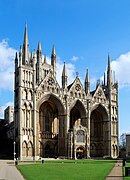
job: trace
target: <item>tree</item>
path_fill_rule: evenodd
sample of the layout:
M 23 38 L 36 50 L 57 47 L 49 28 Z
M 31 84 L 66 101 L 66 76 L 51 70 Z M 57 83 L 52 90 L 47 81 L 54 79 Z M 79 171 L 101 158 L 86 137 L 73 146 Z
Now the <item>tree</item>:
M 126 133 L 122 133 L 120 136 L 119 145 L 119 155 L 121 158 L 125 158 L 126 156 Z

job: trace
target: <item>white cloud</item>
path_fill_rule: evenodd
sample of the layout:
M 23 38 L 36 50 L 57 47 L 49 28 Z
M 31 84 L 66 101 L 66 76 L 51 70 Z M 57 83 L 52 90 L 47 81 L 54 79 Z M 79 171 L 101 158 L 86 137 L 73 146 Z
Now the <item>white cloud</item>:
M 120 55 L 119 58 L 118 58 L 115 60 L 111 62 L 111 67 L 114 72 L 115 70 L 116 79 L 119 83 L 119 87 L 130 87 L 130 52 L 128 52 L 128 53 Z
M 8 42 L 7 40 L 2 40 L 0 43 L 0 78 L 1 76 L 0 81 L 0 90 L 4 89 L 7 90 L 13 91 L 13 83 L 14 75 L 13 77 L 14 73 L 14 59 L 16 51 L 14 48 L 9 47 Z
M 76 56 L 71 56 L 73 57 L 69 60 L 74 61 L 76 61 L 80 58 Z
M 4 110 L 9 106 L 13 106 L 14 105 L 13 102 L 7 102 L 5 105 L 1 106 L 0 107 L 0 119 L 3 119 L 4 117 Z

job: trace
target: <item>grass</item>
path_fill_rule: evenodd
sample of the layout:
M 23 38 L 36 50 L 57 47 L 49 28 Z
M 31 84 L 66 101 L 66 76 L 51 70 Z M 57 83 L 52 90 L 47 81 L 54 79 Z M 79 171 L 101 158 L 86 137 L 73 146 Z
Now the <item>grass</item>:
M 47 161 L 46 160 L 44 164 L 36 164 L 22 165 L 18 165 L 17 167 L 21 172 L 26 179 L 29 180 L 52 180 L 50 179 L 57 180 L 98 180 L 104 180 L 105 178 L 113 167 L 114 163 L 114 161 L 110 161 L 90 160 L 81 160 L 73 161 L 77 163 L 70 163 L 71 161 L 70 162 L 66 160 L 67 161 L 59 160 L 63 162 L 64 163 L 60 163 L 55 161 L 50 161 L 50 163 Z

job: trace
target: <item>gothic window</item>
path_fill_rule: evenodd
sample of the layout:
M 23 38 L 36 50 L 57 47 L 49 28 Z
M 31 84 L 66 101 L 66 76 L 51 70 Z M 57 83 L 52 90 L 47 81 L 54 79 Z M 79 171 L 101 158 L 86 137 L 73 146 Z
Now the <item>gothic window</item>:
M 32 93 L 33 92 L 29 91 L 28 96 L 28 100 L 31 100 L 32 98 Z
M 29 142 L 28 145 L 28 156 L 33 156 L 33 147 L 32 142 Z
M 50 115 L 48 111 L 46 112 L 45 121 L 45 131 L 48 131 L 49 133 L 50 129 L 50 123 L 49 125 Z
M 24 141 L 22 145 L 22 151 L 23 149 L 22 153 L 25 158 L 27 155 L 27 143 Z
M 76 133 L 77 136 L 77 140 L 76 138 L 77 142 L 84 142 L 85 138 L 84 137 L 84 132 L 81 130 L 77 131 L 77 135 Z

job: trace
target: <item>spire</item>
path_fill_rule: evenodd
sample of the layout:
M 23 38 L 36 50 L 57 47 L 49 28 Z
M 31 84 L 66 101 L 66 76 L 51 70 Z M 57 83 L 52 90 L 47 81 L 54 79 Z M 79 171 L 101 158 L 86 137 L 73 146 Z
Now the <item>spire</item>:
M 64 64 L 62 74 L 62 86 L 64 90 L 67 86 L 67 77 L 68 79 L 67 74 L 66 65 L 64 61 Z
M 104 87 L 106 84 L 106 75 L 104 71 Z
M 46 54 L 44 54 L 44 63 L 47 63 L 46 56 Z
M 42 50 L 40 41 L 38 42 L 37 55 L 37 59 L 38 63 L 42 63 Z
M 29 49 L 28 38 L 27 27 L 27 23 L 25 26 L 24 36 L 23 49 L 23 64 L 28 64 L 29 58 Z
M 86 94 L 90 93 L 90 84 L 89 79 L 88 68 L 86 71 L 85 84 L 85 90 Z
M 55 78 L 56 76 L 56 53 L 54 45 L 53 45 L 51 57 L 51 64 L 53 67 L 53 74 Z
M 111 86 L 112 82 L 112 75 L 110 63 L 110 57 L 108 53 L 108 61 L 107 74 L 107 85 L 110 86 Z
M 89 80 L 88 69 L 86 71 L 86 75 L 85 82 L 89 82 Z
M 67 76 L 67 74 L 66 65 L 64 61 L 63 71 L 62 72 L 62 76 Z
M 18 66 L 18 56 L 16 51 L 15 62 L 15 68 L 19 67 Z
M 39 40 L 38 45 L 38 51 L 41 52 L 42 52 L 41 44 Z
M 56 52 L 54 44 L 52 50 L 52 55 L 56 56 Z

